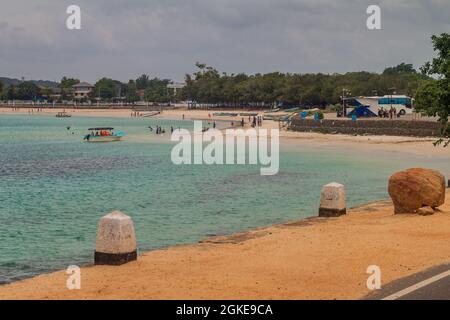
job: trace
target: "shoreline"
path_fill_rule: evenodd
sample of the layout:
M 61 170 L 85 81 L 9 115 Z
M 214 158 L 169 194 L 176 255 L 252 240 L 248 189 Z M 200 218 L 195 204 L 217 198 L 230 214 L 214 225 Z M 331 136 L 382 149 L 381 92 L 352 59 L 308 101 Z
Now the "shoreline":
M 210 237 L 191 244 L 182 244 L 144 252 L 139 255 L 138 260 L 120 267 L 112 267 L 87 265 L 82 267 L 82 290 L 69 291 L 65 287 L 67 276 L 64 270 L 44 274 L 0 286 L 0 299 L 358 299 L 370 293 L 365 286 L 367 265 L 379 263 L 383 271 L 383 283 L 390 282 L 437 265 L 450 262 L 450 252 L 445 251 L 446 243 L 450 241 L 444 226 L 450 223 L 450 201 L 446 202 L 441 211 L 430 217 L 411 215 L 395 216 L 389 200 L 381 200 L 350 208 L 347 216 L 329 219 L 312 217 L 254 229 L 229 235 Z M 433 138 L 420 138 L 385 136 L 357 136 L 294 132 L 282 130 L 279 139 L 286 144 L 293 144 L 297 147 L 305 144 L 339 149 L 354 148 L 363 152 L 372 150 L 434 156 L 449 156 L 449 150 L 432 146 Z M 148 119 L 180 120 L 183 112 L 187 115 L 185 121 L 200 117 L 208 121 L 208 111 L 202 110 L 188 114 L 189 110 L 178 110 Z M 263 128 L 278 128 L 278 122 L 265 120 Z M 113 115 L 120 118 L 130 118 L 128 109 Z M 111 116 L 108 112 L 97 115 L 79 112 L 79 116 Z M 215 121 L 231 121 L 221 117 Z M 382 262 L 373 261 L 380 257 L 384 258 Z M 51 115 L 47 113 L 35 113 L 39 115 Z M 450 194 L 447 188 L 447 199 Z
M 446 189 L 447 201 L 436 214 L 430 216 L 412 215 L 394 215 L 391 200 L 376 201 L 348 209 L 348 214 L 337 218 L 321 218 L 317 216 L 223 236 L 210 237 L 193 244 L 183 244 L 141 253 L 136 261 L 118 267 L 89 265 L 81 268 L 82 281 L 81 290 L 68 290 L 65 286 L 68 275 L 63 270 L 46 274 L 0 286 L 0 299 L 208 299 L 361 299 L 370 293 L 366 286 L 367 277 L 366 270 L 369 265 L 379 265 L 382 271 L 382 281 L 383 285 L 438 265 L 450 262 L 450 236 L 445 227 L 450 221 L 450 189 Z
M 426 143 L 433 142 L 437 139 L 433 137 L 386 136 L 388 135 L 364 135 L 328 134 L 321 133 L 292 131 L 282 128 L 280 131 L 280 137 L 286 141 L 302 140 L 307 141 L 321 142 L 333 140 L 333 142 L 352 142 L 362 143 L 370 145 L 383 144 L 394 144 L 398 145 L 414 143 Z M 2 114 L 9 115 L 28 115 L 32 116 L 36 115 L 53 116 L 65 110 L 70 114 L 77 116 L 90 117 L 101 117 L 124 118 L 132 119 L 130 113 L 134 111 L 130 109 L 82 109 L 44 108 L 43 111 L 32 114 L 28 113 L 29 108 L 24 108 L 14 111 L 9 107 L 0 107 L 0 117 Z M 161 113 L 152 117 L 142 118 L 135 119 L 162 120 L 204 120 L 226 122 L 234 122 L 239 121 L 243 118 L 248 119 L 240 116 L 234 117 L 227 116 L 215 117 L 211 114 L 215 112 L 227 112 L 222 110 L 214 110 L 180 109 L 165 110 Z M 263 127 L 257 127 L 264 129 L 278 129 L 279 125 L 278 121 L 268 120 L 263 120 Z M 235 112 L 247 112 L 244 110 L 238 110 Z M 246 124 L 245 128 L 250 127 Z M 264 112 L 259 113 L 264 115 Z

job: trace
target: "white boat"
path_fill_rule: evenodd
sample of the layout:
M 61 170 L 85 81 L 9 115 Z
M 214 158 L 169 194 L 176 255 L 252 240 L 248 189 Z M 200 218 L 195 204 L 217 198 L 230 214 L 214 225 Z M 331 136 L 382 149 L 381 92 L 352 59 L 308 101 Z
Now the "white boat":
M 64 111 L 65 112 L 58 112 L 56 115 L 57 118 L 66 118 L 71 117 L 71 115 Z
M 87 129 L 92 133 L 85 135 L 84 140 L 88 142 L 109 142 L 120 141 L 125 135 L 125 133 L 121 131 L 114 131 L 114 128 L 110 127 L 99 127 L 95 128 L 91 128 Z

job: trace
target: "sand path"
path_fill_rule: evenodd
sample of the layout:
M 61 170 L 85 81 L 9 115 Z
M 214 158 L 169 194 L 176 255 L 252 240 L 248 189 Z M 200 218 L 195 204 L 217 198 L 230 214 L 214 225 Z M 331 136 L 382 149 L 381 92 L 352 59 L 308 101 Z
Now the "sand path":
M 450 201 L 441 207 L 442 211 L 431 216 L 407 215 L 394 215 L 390 201 L 381 201 L 350 210 L 349 215 L 331 219 L 313 218 L 226 237 L 208 239 L 198 244 L 174 247 L 150 252 L 140 255 L 137 261 L 119 267 L 95 266 L 82 268 L 82 289 L 70 291 L 66 288 L 67 275 L 63 271 L 41 276 L 0 287 L 0 299 L 357 299 L 370 292 L 366 286 L 368 265 L 376 265 L 381 268 L 383 284 L 439 264 L 450 262 Z

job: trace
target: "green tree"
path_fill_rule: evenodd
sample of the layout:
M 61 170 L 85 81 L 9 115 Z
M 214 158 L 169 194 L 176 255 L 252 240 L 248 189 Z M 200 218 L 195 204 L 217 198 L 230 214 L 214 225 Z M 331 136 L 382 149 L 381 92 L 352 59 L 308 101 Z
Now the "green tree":
M 64 76 L 61 80 L 58 86 L 59 88 L 64 89 L 69 89 L 74 85 L 80 83 L 80 80 L 78 79 L 72 78 L 68 78 Z
M 129 80 L 129 81 L 127 84 L 123 85 L 123 87 L 122 91 L 126 102 L 133 103 L 139 100 L 139 97 L 137 93 L 137 89 L 136 82 L 133 80 Z
M 93 89 L 90 94 L 90 99 L 95 99 L 100 97 L 102 100 L 109 101 L 114 100 L 112 99 L 117 98 L 122 84 L 118 81 L 104 77 L 96 82 Z
M 196 103 L 211 106 L 255 107 L 266 108 L 282 102 L 284 106 L 294 105 L 315 106 L 322 107 L 339 103 L 343 88 L 348 88 L 355 96 L 373 95 L 375 90 L 380 95 L 390 94 L 390 88 L 395 87 L 398 94 L 405 94 L 412 96 L 416 91 L 420 83 L 430 78 L 416 72 L 411 65 L 403 64 L 393 68 L 394 72 L 387 71 L 382 74 L 367 72 L 351 72 L 344 74 L 287 74 L 276 72 L 265 74 L 248 75 L 244 74 L 231 74 L 221 73 L 212 67 L 202 63 L 196 63 L 198 70 L 192 74 L 185 75 L 186 86 L 183 90 L 183 97 Z
M 442 139 L 438 140 L 436 144 L 444 143 L 445 147 L 450 144 L 450 128 L 448 122 L 448 118 L 450 111 L 450 35 L 445 32 L 438 36 L 432 36 L 433 47 L 437 55 L 431 62 L 427 62 L 421 69 L 423 74 L 437 77 L 437 80 L 430 80 L 423 82 L 417 91 L 415 105 L 417 110 L 428 116 L 437 116 L 442 126 L 441 129 Z
M 144 74 L 142 75 L 136 79 L 136 86 L 137 90 L 143 90 L 147 88 L 149 84 L 150 80 L 148 75 L 146 74 Z
M 408 64 L 402 63 L 394 67 L 390 67 L 385 69 L 383 73 L 383 74 L 387 75 L 392 74 L 411 73 L 416 73 L 416 71 L 413 66 L 412 64 Z
M 18 85 L 17 96 L 18 99 L 27 100 L 31 100 L 35 99 L 39 96 L 41 91 L 39 87 L 37 85 L 30 81 L 23 81 Z
M 165 103 L 170 102 L 172 97 L 171 93 L 166 86 L 171 82 L 167 80 L 160 79 L 156 77 L 148 81 L 148 84 L 144 95 L 146 101 L 158 103 Z
M 58 86 L 61 90 L 62 99 L 67 99 L 72 98 L 72 93 L 73 91 L 72 86 L 81 82 L 80 81 L 79 79 L 72 78 L 68 78 L 64 76 L 61 80 Z
M 11 84 L 12 85 L 9 85 L 6 93 L 6 97 L 8 100 L 12 100 L 17 99 L 17 90 L 15 86 Z

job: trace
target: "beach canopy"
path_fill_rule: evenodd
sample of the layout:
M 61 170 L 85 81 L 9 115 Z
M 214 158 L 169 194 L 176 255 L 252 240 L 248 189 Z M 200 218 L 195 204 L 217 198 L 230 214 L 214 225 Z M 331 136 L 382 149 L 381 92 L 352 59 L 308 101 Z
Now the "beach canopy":
M 114 128 L 110 127 L 100 127 L 96 128 L 89 128 L 88 130 L 92 131 L 105 130 L 114 130 Z
M 361 117 L 376 117 L 377 115 L 371 111 L 369 107 L 367 106 L 360 106 L 358 107 L 357 107 L 347 115 L 350 117 L 354 116 Z

